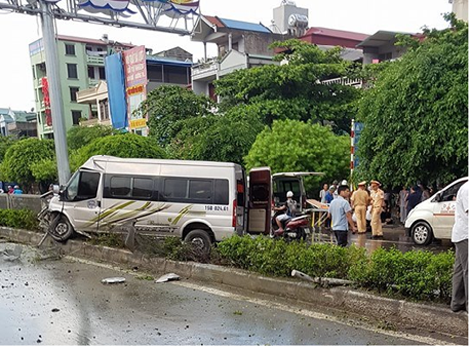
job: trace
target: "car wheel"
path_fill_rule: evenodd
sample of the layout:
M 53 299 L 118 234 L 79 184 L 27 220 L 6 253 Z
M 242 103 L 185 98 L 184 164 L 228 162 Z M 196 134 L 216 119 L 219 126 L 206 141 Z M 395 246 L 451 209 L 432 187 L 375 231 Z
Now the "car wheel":
M 64 242 L 68 240 L 73 234 L 74 230 L 71 224 L 66 216 L 60 214 L 53 219 L 50 228 L 50 234 L 53 239 L 59 242 Z
M 212 242 L 208 232 L 204 231 L 206 230 L 197 229 L 189 232 L 186 236 L 184 240 L 185 242 L 190 243 L 195 247 L 201 250 L 205 253 L 209 253 L 210 251 L 211 246 Z
M 418 245 L 427 245 L 431 243 L 433 238 L 433 234 L 431 226 L 427 223 L 422 221 L 417 223 L 413 226 L 411 233 L 411 236 L 413 240 L 414 243 Z

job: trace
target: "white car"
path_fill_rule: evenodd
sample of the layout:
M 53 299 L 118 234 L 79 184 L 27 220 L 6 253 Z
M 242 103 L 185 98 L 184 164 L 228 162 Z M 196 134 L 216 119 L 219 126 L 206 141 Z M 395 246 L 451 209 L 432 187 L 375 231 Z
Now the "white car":
M 455 200 L 458 191 L 463 184 L 468 181 L 468 176 L 455 181 L 425 201 L 417 205 L 408 215 L 405 224 L 406 233 L 412 238 L 415 244 L 422 245 L 427 245 L 432 242 L 433 238 L 440 239 L 451 239 L 452 229 L 455 218 L 455 209 L 456 205 Z

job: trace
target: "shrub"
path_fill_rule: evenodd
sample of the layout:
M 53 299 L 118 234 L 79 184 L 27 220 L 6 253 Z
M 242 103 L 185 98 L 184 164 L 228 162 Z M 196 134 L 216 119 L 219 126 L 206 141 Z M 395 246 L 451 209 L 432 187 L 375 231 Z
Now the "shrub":
M 348 275 L 350 279 L 356 282 L 361 286 L 386 292 L 389 294 L 397 293 L 407 297 L 419 300 L 433 300 L 437 299 L 446 301 L 450 298 L 451 288 L 452 269 L 454 260 L 454 255 L 452 251 L 441 253 L 436 255 L 429 251 L 411 251 L 403 253 L 395 248 L 389 250 L 379 249 L 374 252 L 368 262 L 361 261 L 354 265 L 350 270 Z
M 282 240 L 273 240 L 259 236 L 255 240 L 248 236 L 242 237 L 234 236 L 219 243 L 218 248 L 221 255 L 226 258 L 234 266 L 272 276 L 290 276 L 292 270 L 295 269 L 313 276 L 322 277 L 336 277 L 341 278 L 346 277 L 351 266 L 355 263 L 366 259 L 365 250 L 354 247 L 348 248 L 342 248 L 335 245 L 327 244 L 314 244 L 310 246 L 302 242 L 297 242 L 287 243 Z
M 0 209 L 0 226 L 24 229 L 29 230 L 38 230 L 38 222 L 36 213 L 30 210 L 26 209 L 17 210 L 7 209 Z

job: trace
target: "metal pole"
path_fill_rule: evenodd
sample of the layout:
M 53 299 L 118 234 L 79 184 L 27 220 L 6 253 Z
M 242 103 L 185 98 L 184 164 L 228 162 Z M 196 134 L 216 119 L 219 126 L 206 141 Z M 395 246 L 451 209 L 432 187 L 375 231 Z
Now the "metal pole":
M 61 82 L 59 70 L 58 53 L 54 27 L 54 20 L 51 5 L 43 0 L 39 2 L 41 7 L 41 19 L 45 57 L 46 68 L 48 81 L 51 106 L 51 110 L 52 124 L 54 132 L 54 138 L 59 180 L 59 185 L 65 185 L 70 177 L 70 171 L 68 155 L 66 135 L 61 88 Z

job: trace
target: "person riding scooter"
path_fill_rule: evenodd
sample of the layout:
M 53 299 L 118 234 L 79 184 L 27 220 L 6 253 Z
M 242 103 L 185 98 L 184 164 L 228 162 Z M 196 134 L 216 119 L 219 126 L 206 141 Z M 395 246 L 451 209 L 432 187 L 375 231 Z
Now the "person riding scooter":
M 288 191 L 286 195 L 287 199 L 286 203 L 283 206 L 274 208 L 275 211 L 286 211 L 285 213 L 280 215 L 276 217 L 276 222 L 279 228 L 279 229 L 275 231 L 276 235 L 278 233 L 282 233 L 283 231 L 283 224 L 294 217 L 297 210 L 297 203 L 293 198 L 294 195 L 292 191 Z

